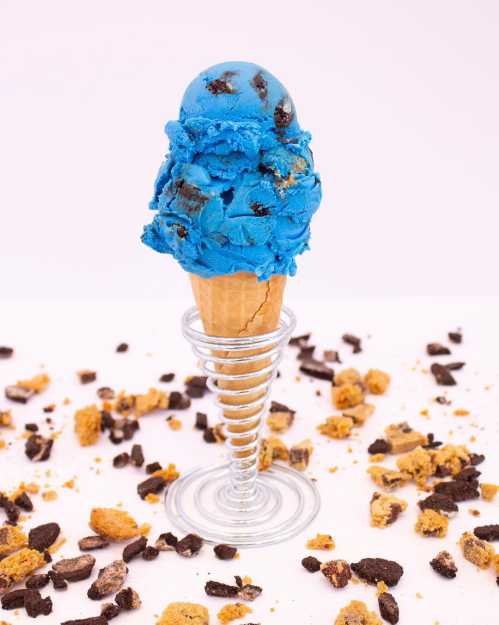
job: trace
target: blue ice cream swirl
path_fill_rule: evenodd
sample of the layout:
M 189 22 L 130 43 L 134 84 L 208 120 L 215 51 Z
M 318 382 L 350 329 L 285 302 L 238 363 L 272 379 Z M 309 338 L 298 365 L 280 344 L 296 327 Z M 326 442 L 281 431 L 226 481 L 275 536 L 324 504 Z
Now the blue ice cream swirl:
M 300 129 L 292 100 L 281 83 L 265 69 L 251 63 L 229 62 L 214 66 L 201 73 L 187 88 L 182 101 L 179 120 L 167 122 L 165 130 L 170 142 L 170 150 L 158 173 L 150 206 L 156 213 L 152 222 L 145 226 L 141 241 L 157 251 L 173 255 L 185 270 L 203 277 L 226 275 L 244 271 L 253 273 L 263 280 L 275 274 L 294 275 L 296 271 L 295 256 L 308 249 L 311 219 L 321 200 L 320 176 L 314 171 L 312 154 L 308 146 L 311 135 Z

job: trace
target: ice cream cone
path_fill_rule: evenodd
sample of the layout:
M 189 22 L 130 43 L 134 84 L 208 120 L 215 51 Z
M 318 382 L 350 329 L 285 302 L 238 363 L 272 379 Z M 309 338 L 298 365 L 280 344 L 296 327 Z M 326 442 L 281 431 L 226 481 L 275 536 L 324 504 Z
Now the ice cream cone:
M 223 337 L 242 337 L 253 336 L 273 331 L 278 328 L 286 277 L 281 275 L 274 275 L 267 281 L 258 281 L 256 275 L 249 273 L 238 273 L 233 275 L 219 276 L 207 279 L 191 274 L 192 287 L 205 332 L 211 335 Z M 233 374 L 256 372 L 270 364 L 270 359 L 262 359 L 255 362 L 230 365 L 217 365 L 217 370 L 222 373 Z M 228 381 L 219 381 L 220 388 L 235 390 L 248 390 L 263 382 L 268 374 L 264 374 L 250 380 Z M 262 397 L 263 393 L 259 391 L 241 398 L 221 395 L 223 403 L 232 406 L 250 402 Z M 259 408 L 236 412 L 227 408 L 224 412 L 225 417 L 235 421 L 257 414 Z M 228 427 L 229 432 L 240 433 L 252 429 L 253 426 L 235 424 Z M 247 356 L 265 352 L 266 349 L 238 352 L 234 357 Z M 254 441 L 256 436 L 236 440 L 234 444 L 245 445 Z M 217 353 L 216 355 L 230 358 L 231 352 Z M 241 452 L 241 457 L 247 454 Z

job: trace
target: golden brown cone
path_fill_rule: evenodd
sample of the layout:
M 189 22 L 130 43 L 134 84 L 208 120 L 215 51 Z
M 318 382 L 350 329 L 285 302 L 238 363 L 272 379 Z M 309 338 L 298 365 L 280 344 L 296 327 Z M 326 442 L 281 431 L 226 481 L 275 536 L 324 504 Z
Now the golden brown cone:
M 249 273 L 239 273 L 231 275 L 205 279 L 191 274 L 191 282 L 195 299 L 201 318 L 205 332 L 214 336 L 229 337 L 238 337 L 253 336 L 275 330 L 278 326 L 287 276 L 275 275 L 267 281 L 258 281 L 256 275 Z M 233 365 L 218 365 L 217 370 L 223 373 L 245 373 L 257 371 L 268 365 L 270 360 L 262 360 L 256 363 Z M 249 389 L 265 381 L 265 375 L 248 381 L 230 382 L 220 382 L 219 387 L 229 389 Z M 257 399 L 261 394 L 255 393 L 242 399 L 222 396 L 222 401 L 229 405 L 236 405 Z M 235 420 L 256 414 L 257 410 L 250 410 L 237 413 L 225 409 L 224 416 Z M 251 427 L 231 425 L 228 430 L 235 432 L 243 432 Z M 238 352 L 237 356 L 245 356 L 255 354 L 266 350 Z M 241 445 L 255 439 L 249 437 L 238 441 Z M 227 352 L 216 352 L 216 356 L 231 357 Z

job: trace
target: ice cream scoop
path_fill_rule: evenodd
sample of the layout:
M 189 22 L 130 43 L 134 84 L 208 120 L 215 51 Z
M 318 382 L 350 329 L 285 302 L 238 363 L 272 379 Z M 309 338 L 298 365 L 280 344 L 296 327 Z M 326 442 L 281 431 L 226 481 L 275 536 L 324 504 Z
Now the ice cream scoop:
M 170 142 L 170 151 L 160 169 L 155 184 L 155 191 L 150 206 L 156 213 L 152 223 L 145 227 L 142 240 L 155 250 L 173 255 L 187 272 L 205 278 L 247 272 L 256 275 L 259 280 L 267 280 L 274 275 L 294 275 L 296 268 L 295 257 L 308 248 L 311 218 L 321 202 L 320 176 L 314 171 L 312 154 L 309 148 L 310 134 L 300 129 L 292 100 L 283 85 L 268 71 L 253 63 L 229 62 L 213 66 L 203 72 L 188 86 L 181 104 L 179 120 L 166 123 L 166 133 Z

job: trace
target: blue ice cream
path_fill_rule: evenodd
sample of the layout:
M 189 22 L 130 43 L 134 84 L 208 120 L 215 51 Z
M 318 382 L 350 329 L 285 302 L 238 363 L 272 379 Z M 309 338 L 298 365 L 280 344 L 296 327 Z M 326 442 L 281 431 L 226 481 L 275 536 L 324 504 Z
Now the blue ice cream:
M 321 200 L 320 176 L 314 171 L 313 157 L 308 145 L 312 136 L 299 127 L 293 102 L 283 85 L 268 71 L 252 63 L 226 62 L 205 70 L 188 86 L 181 104 L 179 120 L 167 122 L 165 130 L 170 142 L 170 150 L 157 175 L 154 195 L 149 207 L 157 212 L 151 224 L 145 226 L 142 241 L 155 250 L 173 255 L 185 270 L 205 278 L 245 271 L 266 279 L 275 274 L 294 275 L 296 271 L 295 257 L 307 249 L 310 236 L 310 221 Z

